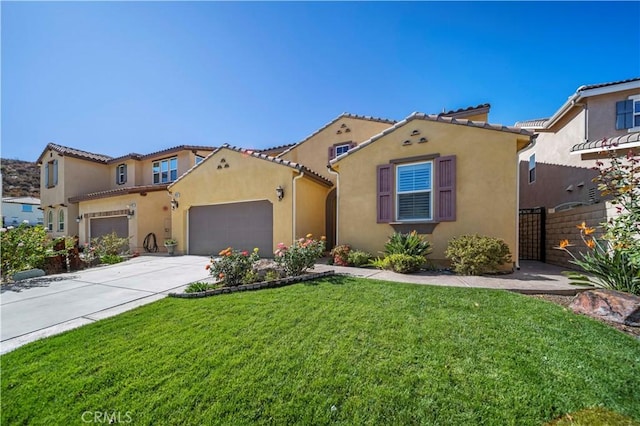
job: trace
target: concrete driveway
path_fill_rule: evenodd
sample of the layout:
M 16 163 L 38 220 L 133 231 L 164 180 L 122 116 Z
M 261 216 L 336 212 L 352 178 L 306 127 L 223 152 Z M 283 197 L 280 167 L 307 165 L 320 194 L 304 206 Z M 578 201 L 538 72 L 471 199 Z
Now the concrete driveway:
M 108 317 L 163 298 L 170 292 L 178 291 L 191 282 L 202 280 L 210 276 L 205 268 L 209 258 L 205 256 L 178 256 L 174 257 L 140 256 L 116 265 L 98 267 L 70 273 L 47 276 L 1 287 L 0 302 L 1 306 L 0 341 L 0 353 L 6 353 L 26 343 Z

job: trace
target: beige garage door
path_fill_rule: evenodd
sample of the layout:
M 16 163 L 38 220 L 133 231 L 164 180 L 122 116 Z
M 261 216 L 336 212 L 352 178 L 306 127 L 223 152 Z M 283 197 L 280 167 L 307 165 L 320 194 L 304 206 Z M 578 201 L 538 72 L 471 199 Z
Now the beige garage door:
M 91 238 L 100 237 L 115 232 L 118 237 L 128 238 L 128 218 L 125 216 L 121 216 L 117 217 L 97 218 L 91 218 L 90 227 L 90 234 Z
M 222 250 L 228 247 L 233 247 L 234 249 L 251 251 L 255 246 L 259 248 L 261 257 L 273 257 L 273 208 L 271 202 L 261 201 L 192 207 L 189 211 L 189 254 L 206 255 L 216 255 Z

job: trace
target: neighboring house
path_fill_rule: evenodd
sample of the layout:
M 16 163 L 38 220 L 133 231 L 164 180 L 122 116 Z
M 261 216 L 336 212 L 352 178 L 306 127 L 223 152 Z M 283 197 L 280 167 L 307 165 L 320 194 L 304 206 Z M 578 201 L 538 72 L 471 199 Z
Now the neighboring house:
M 166 191 L 167 186 L 210 154 L 214 148 L 184 145 L 144 155 L 134 153 L 115 158 L 49 143 L 38 159 L 41 170 L 41 204 L 44 214 L 44 225 L 53 236 L 78 236 L 80 243 L 88 242 L 93 238 L 114 232 L 120 236 L 130 238 L 131 250 L 143 251 L 146 235 L 155 234 L 158 245 L 163 249 L 162 240 L 171 236 L 171 200 Z
M 18 226 L 26 221 L 30 225 L 43 225 L 43 213 L 40 209 L 40 199 L 32 197 L 6 197 L 2 199 L 2 227 L 13 226 Z
M 279 242 L 288 244 L 308 233 L 327 236 L 329 249 L 335 244 L 345 244 L 377 254 L 393 231 L 408 232 L 415 229 L 434 245 L 433 260 L 443 260 L 447 243 L 453 237 L 469 233 L 478 233 L 504 239 L 516 259 L 518 218 L 517 171 L 518 152 L 532 143 L 532 133 L 525 130 L 486 123 L 489 105 L 484 105 L 435 115 L 413 114 L 399 123 L 389 120 L 343 114 L 276 157 L 224 145 L 168 187 L 176 206 L 172 216 L 173 235 L 178 241 L 178 251 L 191 254 L 214 254 L 229 246 L 246 251 L 258 246 L 263 256 L 270 256 Z
M 542 207 L 560 210 L 580 205 L 592 204 L 600 201 L 600 193 L 592 179 L 598 174 L 594 169 L 596 160 L 607 156 L 612 149 L 619 155 L 625 155 L 629 149 L 637 150 L 640 145 L 640 77 L 621 81 L 582 86 L 549 118 L 518 122 L 514 126 L 532 131 L 538 136 L 533 147 L 520 154 L 520 208 Z

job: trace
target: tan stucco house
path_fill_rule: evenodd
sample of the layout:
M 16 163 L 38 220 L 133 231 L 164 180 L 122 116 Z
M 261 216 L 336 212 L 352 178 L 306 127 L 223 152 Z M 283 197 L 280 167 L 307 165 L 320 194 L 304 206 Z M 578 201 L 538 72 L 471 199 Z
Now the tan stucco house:
M 517 182 L 517 153 L 532 142 L 532 133 L 526 130 L 486 123 L 489 105 L 484 105 L 435 115 L 415 113 L 400 122 L 376 118 L 342 114 L 306 138 L 274 156 L 225 145 L 215 151 L 199 164 L 167 187 L 177 207 L 172 214 L 172 229 L 180 252 L 192 254 L 212 254 L 229 246 L 246 251 L 258 246 L 263 256 L 270 256 L 279 242 L 288 243 L 308 233 L 327 236 L 329 246 L 345 244 L 377 254 L 393 231 L 407 232 L 415 229 L 434 244 L 433 260 L 443 260 L 445 247 L 451 238 L 467 233 L 478 233 L 504 239 L 517 260 L 518 199 Z
M 592 180 L 597 173 L 593 170 L 597 159 L 606 157 L 612 150 L 623 156 L 630 149 L 638 150 L 640 146 L 640 77 L 620 81 L 580 86 L 551 117 L 517 122 L 516 127 L 533 131 L 537 136 L 535 145 L 520 154 L 520 207 L 525 208 L 543 207 L 558 210 L 600 202 L 600 194 Z
M 120 236 L 130 238 L 131 251 L 143 251 L 145 239 L 150 234 L 154 235 L 160 251 L 164 250 L 163 239 L 171 237 L 171 200 L 166 191 L 167 186 L 211 153 L 215 148 L 183 145 L 144 155 L 132 153 L 116 158 L 50 143 L 45 148 L 37 161 L 41 171 L 41 208 L 44 214 L 44 225 L 53 237 L 68 235 L 78 237 L 81 244 L 114 231 Z

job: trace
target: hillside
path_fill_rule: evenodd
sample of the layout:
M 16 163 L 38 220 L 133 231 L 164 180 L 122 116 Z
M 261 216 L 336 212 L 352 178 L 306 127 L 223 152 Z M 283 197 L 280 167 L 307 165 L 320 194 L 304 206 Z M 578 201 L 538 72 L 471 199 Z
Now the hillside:
M 2 197 L 23 196 L 31 196 L 39 198 L 40 194 L 40 170 L 36 163 L 19 160 L 0 159 L 0 167 L 2 175 Z

